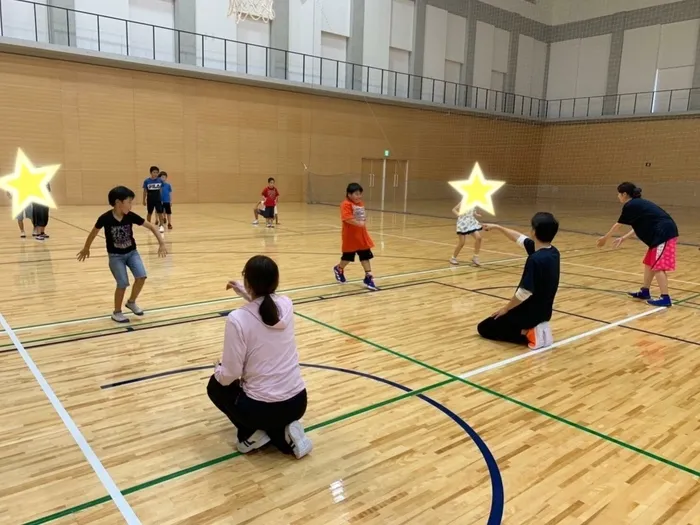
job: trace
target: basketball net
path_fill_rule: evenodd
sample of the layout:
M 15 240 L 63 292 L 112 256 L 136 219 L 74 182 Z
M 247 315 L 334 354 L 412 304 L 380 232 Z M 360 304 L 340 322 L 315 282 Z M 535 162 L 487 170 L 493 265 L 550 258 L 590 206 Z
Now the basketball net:
M 275 13 L 273 7 L 273 0 L 229 0 L 229 4 L 228 17 L 236 17 L 236 23 L 239 23 L 243 20 L 249 18 L 252 20 L 268 23 L 275 18 Z

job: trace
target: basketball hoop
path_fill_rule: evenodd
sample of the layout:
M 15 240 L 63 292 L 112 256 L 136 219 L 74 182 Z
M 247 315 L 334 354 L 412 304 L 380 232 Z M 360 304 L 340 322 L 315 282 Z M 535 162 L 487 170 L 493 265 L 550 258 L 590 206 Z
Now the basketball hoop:
M 252 20 L 268 23 L 275 18 L 275 13 L 273 7 L 273 0 L 229 0 L 229 4 L 228 17 L 236 17 L 236 23 L 239 23 L 243 20 L 249 18 Z

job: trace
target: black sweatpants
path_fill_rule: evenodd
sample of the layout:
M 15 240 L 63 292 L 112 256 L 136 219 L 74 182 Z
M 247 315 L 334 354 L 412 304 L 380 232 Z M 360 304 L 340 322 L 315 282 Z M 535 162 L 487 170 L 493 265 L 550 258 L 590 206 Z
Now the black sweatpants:
M 523 329 L 528 329 L 533 327 L 526 327 L 521 319 L 510 311 L 503 316 L 496 319 L 492 317 L 485 318 L 478 326 L 477 330 L 480 335 L 486 339 L 528 345 L 527 337 L 521 333 Z
M 285 436 L 285 427 L 294 421 L 302 418 L 307 408 L 307 394 L 306 390 L 285 401 L 270 403 L 261 402 L 248 397 L 242 389 L 238 379 L 228 386 L 222 386 L 212 374 L 206 391 L 214 405 L 226 415 L 237 429 L 238 442 L 242 442 L 250 438 L 256 430 L 264 430 L 268 435 L 272 443 L 282 452 L 291 455 L 293 451 Z
M 32 222 L 35 227 L 46 227 L 49 221 L 49 208 L 45 206 L 37 204 L 33 204 L 32 211 Z

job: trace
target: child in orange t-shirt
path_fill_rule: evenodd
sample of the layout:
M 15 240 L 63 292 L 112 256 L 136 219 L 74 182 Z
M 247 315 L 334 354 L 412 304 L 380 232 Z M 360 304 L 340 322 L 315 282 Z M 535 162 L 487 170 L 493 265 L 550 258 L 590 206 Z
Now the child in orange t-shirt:
M 378 289 L 373 280 L 370 261 L 373 257 L 371 248 L 375 246 L 366 229 L 366 217 L 364 204 L 362 200 L 363 188 L 359 183 L 349 183 L 346 192 L 346 198 L 340 206 L 342 225 L 342 254 L 340 262 L 334 269 L 336 280 L 341 283 L 346 283 L 344 269 L 349 263 L 354 261 L 357 254 L 365 272 L 363 283 L 370 290 L 377 291 Z

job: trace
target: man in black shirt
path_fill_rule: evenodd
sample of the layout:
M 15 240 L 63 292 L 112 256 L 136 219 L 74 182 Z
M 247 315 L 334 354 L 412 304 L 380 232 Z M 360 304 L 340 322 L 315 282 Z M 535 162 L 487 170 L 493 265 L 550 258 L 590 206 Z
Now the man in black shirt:
M 643 191 L 631 182 L 624 182 L 617 187 L 618 199 L 623 205 L 620 217 L 607 234 L 597 240 L 598 247 L 603 247 L 616 230 L 622 225 L 628 225 L 633 228 L 628 233 L 614 241 L 614 247 L 618 247 L 629 237 L 635 235 L 649 248 L 642 262 L 645 266 L 644 281 L 640 291 L 628 294 L 637 299 L 646 300 L 649 305 L 656 306 L 669 307 L 673 305 L 669 293 L 667 272 L 674 271 L 676 266 L 676 246 L 679 233 L 676 223 L 668 213 L 656 204 L 641 197 Z M 655 277 L 661 292 L 660 299 L 652 299 L 650 292 L 650 285 Z
M 130 297 L 125 306 L 137 316 L 143 315 L 143 310 L 135 303 L 142 289 L 147 276 L 145 267 L 136 248 L 136 244 L 133 234 L 133 225 L 144 226 L 154 234 L 159 242 L 159 256 L 164 257 L 167 253 L 164 241 L 155 226 L 136 214 L 130 211 L 135 194 L 128 188 L 121 186 L 113 189 L 109 192 L 108 199 L 113 209 L 106 212 L 98 218 L 86 241 L 84 248 L 77 255 L 78 261 L 83 261 L 90 256 L 90 246 L 101 230 L 104 229 L 106 246 L 108 254 L 110 269 L 116 281 L 116 290 L 114 296 L 114 310 L 111 318 L 116 322 L 125 323 L 130 321 L 122 312 L 122 305 L 126 289 L 129 285 L 127 268 L 130 270 L 135 280 Z
M 552 316 L 554 300 L 558 289 L 560 274 L 560 253 L 551 243 L 558 231 L 559 224 L 552 214 L 539 211 L 531 220 L 532 230 L 529 238 L 518 232 L 498 225 L 488 224 L 483 225 L 486 231 L 500 230 L 506 237 L 524 247 L 528 255 L 520 282 L 514 295 L 506 305 L 491 316 L 480 323 L 477 328 L 479 335 L 488 339 L 528 345 L 532 350 L 551 345 L 554 341 L 549 323 Z

